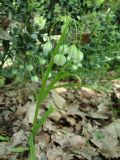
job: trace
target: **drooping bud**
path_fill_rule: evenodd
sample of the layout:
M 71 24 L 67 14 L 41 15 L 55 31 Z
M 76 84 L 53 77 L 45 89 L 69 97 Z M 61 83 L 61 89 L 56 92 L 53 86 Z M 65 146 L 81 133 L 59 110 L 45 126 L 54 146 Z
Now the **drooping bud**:
M 43 51 L 46 55 L 47 54 L 52 50 L 52 45 L 50 41 L 46 42 L 43 46 Z
M 66 57 L 62 54 L 58 54 L 56 55 L 55 55 L 54 59 L 54 63 L 58 66 L 63 66 L 66 62 Z
M 31 79 L 32 82 L 38 82 L 38 77 L 36 76 L 32 76 Z
M 74 58 L 78 51 L 76 46 L 74 45 L 76 44 L 74 44 L 70 46 L 68 50 L 68 54 L 71 59 L 75 59 Z
M 66 45 L 61 45 L 59 49 L 59 52 L 65 54 L 63 55 L 68 54 L 68 46 Z
M 83 53 L 82 52 L 78 50 L 79 51 L 75 52 L 74 57 L 74 61 L 73 59 L 74 63 L 80 63 L 83 59 Z

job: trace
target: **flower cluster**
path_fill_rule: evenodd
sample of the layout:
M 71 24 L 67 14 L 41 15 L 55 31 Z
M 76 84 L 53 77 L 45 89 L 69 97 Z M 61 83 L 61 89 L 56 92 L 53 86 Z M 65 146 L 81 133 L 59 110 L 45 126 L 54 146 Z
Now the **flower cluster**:
M 60 46 L 59 51 L 60 52 L 56 55 L 55 55 L 54 59 L 54 63 L 58 66 L 63 66 L 66 62 L 71 61 L 72 63 L 72 69 L 75 70 L 79 67 L 82 67 L 81 61 L 83 60 L 83 53 L 78 49 L 77 48 L 75 44 L 72 45 L 68 47 L 68 45 L 64 45 Z

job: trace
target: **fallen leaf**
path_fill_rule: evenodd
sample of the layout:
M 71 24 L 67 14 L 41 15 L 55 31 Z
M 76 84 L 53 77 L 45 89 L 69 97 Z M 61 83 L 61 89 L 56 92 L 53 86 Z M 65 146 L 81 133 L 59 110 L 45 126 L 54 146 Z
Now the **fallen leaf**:
M 68 154 L 65 152 L 59 147 L 54 147 L 51 149 L 52 148 L 48 148 L 47 152 L 47 156 L 48 160 L 72 160 L 73 159 L 73 155 L 72 154 Z
M 109 125 L 102 129 L 100 129 L 96 130 L 93 134 L 93 139 L 90 140 L 99 148 L 99 151 L 104 157 L 109 158 L 119 158 L 120 156 L 120 147 L 119 143 L 120 131 L 120 119 L 118 119 L 116 120 Z
M 11 139 L 11 147 L 15 147 L 21 145 L 21 144 L 24 145 L 22 144 L 26 145 L 28 140 L 28 134 L 30 134 L 25 131 L 21 130 L 17 131 L 19 132 L 14 133 Z
M 69 122 L 71 126 L 75 126 L 76 124 L 75 118 L 71 117 L 67 117 L 66 119 L 68 123 Z
M 52 92 L 51 90 L 51 96 L 52 94 L 53 101 L 58 108 L 60 109 L 64 109 L 65 103 L 65 99 L 58 94 L 54 89 Z
M 89 160 L 93 160 L 93 157 L 97 156 L 98 154 L 96 151 L 96 149 L 89 146 L 90 147 L 84 147 L 80 149 L 71 149 L 71 152 L 75 154 L 75 155 L 79 154 L 77 155 L 82 155 L 85 159 Z
M 93 118 L 98 119 L 108 119 L 111 113 L 110 111 L 110 107 L 105 105 L 102 103 L 97 106 L 98 110 L 96 111 L 92 111 L 88 114 Z
M 24 107 L 26 110 L 26 114 L 24 119 L 23 120 L 22 124 L 25 126 L 27 126 L 25 127 L 29 129 L 29 124 L 32 124 L 34 119 L 35 112 L 36 106 L 34 102 L 35 101 L 31 102 L 27 102 Z

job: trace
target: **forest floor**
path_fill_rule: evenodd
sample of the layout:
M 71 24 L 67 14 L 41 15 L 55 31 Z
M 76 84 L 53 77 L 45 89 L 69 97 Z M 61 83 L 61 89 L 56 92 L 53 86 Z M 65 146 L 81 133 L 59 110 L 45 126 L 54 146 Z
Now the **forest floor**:
M 50 105 L 54 106 L 55 110 L 43 126 L 36 137 L 35 141 L 36 153 L 37 160 L 102 160 L 113 159 L 115 160 L 120 159 L 120 80 L 114 80 L 111 84 L 112 86 L 110 92 L 99 92 L 92 89 L 86 87 L 82 87 L 76 91 L 63 88 L 59 88 L 52 90 L 47 98 L 42 105 L 40 109 L 39 117 L 45 112 Z M 35 111 L 35 102 L 34 98 L 33 91 L 38 86 L 30 84 L 26 84 L 26 86 L 13 86 L 7 86 L 0 90 L 0 135 L 10 137 L 10 140 L 5 141 L 0 140 L 0 160 L 28 160 L 28 151 L 26 151 L 22 154 L 18 153 L 15 153 L 14 148 L 19 147 L 27 147 L 28 136 L 30 132 L 32 125 L 34 115 Z

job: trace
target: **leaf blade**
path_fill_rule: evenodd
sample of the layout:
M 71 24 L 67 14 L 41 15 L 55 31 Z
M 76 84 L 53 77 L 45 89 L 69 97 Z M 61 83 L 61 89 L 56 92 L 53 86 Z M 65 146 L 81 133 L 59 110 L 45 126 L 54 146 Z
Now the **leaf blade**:
M 36 124 L 33 128 L 33 131 L 32 132 L 34 136 L 36 135 L 38 131 L 45 122 L 51 113 L 53 113 L 54 109 L 51 105 L 48 109 L 39 120 L 37 124 L 36 122 Z

